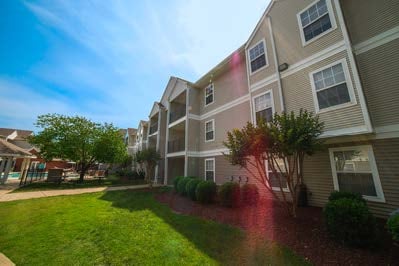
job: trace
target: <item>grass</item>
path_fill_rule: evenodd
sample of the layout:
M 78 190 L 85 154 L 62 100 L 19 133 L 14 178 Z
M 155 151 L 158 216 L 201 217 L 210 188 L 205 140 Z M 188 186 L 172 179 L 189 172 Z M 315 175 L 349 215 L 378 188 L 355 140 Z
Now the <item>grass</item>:
M 155 200 L 152 193 L 148 192 L 130 190 L 56 197 L 0 203 L 0 250 L 18 265 L 176 265 L 239 265 L 306 265 L 306 262 L 288 249 L 264 240 L 255 244 L 248 240 L 244 232 L 239 229 L 194 217 L 177 214 Z
M 78 183 L 77 180 L 73 180 L 61 183 L 61 184 L 42 182 L 36 182 L 29 184 L 25 186 L 12 191 L 12 193 L 29 192 L 33 191 L 67 189 L 89 188 L 92 187 L 113 186 L 124 185 L 134 185 L 145 184 L 145 180 L 139 179 L 133 180 L 121 179 L 117 176 L 111 175 L 104 179 L 102 179 L 100 183 L 97 179 L 86 180 L 82 183 Z

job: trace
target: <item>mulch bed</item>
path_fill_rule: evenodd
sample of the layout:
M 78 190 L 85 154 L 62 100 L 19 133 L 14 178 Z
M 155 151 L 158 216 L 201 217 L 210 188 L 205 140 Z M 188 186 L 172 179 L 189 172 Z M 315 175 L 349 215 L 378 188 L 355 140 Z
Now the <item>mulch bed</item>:
M 256 206 L 252 207 L 245 207 L 233 209 L 220 206 L 216 204 L 208 205 L 202 205 L 180 196 L 172 192 L 164 192 L 156 195 L 156 199 L 161 202 L 168 205 L 172 210 L 178 213 L 196 216 L 239 227 L 245 230 L 249 238 L 256 242 L 260 239 L 267 238 L 288 247 L 296 253 L 302 256 L 315 265 L 399 265 L 399 247 L 393 244 L 388 235 L 384 235 L 382 246 L 377 249 L 359 249 L 346 247 L 339 244 L 329 238 L 324 227 L 321 208 L 313 207 L 300 208 L 298 211 L 298 216 L 295 220 L 287 215 L 285 210 L 278 204 L 272 200 L 264 200 Z

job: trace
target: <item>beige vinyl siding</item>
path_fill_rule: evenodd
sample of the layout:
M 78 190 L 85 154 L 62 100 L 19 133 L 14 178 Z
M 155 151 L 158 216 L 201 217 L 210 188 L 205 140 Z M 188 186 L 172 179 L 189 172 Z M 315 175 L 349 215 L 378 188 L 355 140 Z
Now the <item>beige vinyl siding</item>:
M 187 133 L 188 139 L 188 151 L 198 151 L 200 146 L 200 131 L 204 129 L 200 128 L 201 124 L 201 122 L 197 120 L 191 119 L 189 119 L 188 134 Z
M 205 174 L 204 165 L 205 159 L 215 158 L 215 174 L 216 184 L 220 185 L 231 180 L 230 176 L 236 176 L 234 177 L 243 176 L 248 176 L 248 173 L 243 169 L 241 169 L 237 166 L 235 166 L 231 165 L 229 161 L 222 155 L 219 156 L 207 157 L 196 158 L 198 162 L 199 177 L 203 179 L 205 178 Z M 239 179 L 234 179 L 235 182 Z M 245 179 L 243 179 L 243 182 L 245 182 Z
M 394 27 L 399 25 L 399 1 L 395 0 L 340 0 L 344 15 L 351 38 L 353 44 L 357 44 L 369 39 Z
M 188 157 L 188 162 L 187 167 L 188 167 L 187 171 L 187 175 L 190 176 L 199 177 L 204 178 L 204 174 L 201 172 L 200 171 L 200 162 L 202 159 L 203 158 L 195 157 Z
M 315 2 L 314 0 L 297 0 L 293 1 L 276 1 L 270 11 L 269 15 L 271 18 L 278 57 L 279 64 L 286 63 L 291 65 L 312 55 L 338 42 L 343 40 L 342 32 L 336 14 L 336 10 L 334 6 L 334 1 L 332 0 L 332 4 L 334 11 L 337 28 L 316 40 L 303 47 L 300 35 L 299 27 L 297 18 L 297 14 L 309 5 Z
M 250 105 L 249 100 L 238 105 L 228 109 L 215 115 L 205 119 L 200 122 L 200 126 L 199 135 L 198 133 L 188 138 L 199 138 L 198 142 L 199 144 L 199 150 L 202 151 L 225 148 L 222 142 L 226 140 L 227 132 L 235 128 L 242 128 L 250 119 Z M 215 124 L 214 141 L 205 142 L 205 123 L 213 119 L 215 120 Z
M 386 126 L 395 124 L 399 124 L 399 101 L 398 103 L 399 95 L 399 39 L 397 39 L 383 45 L 370 50 L 357 56 L 357 60 L 359 71 L 363 86 L 370 114 L 374 127 Z
M 252 39 L 248 44 L 248 49 L 246 49 L 246 53 L 248 65 L 248 73 L 250 80 L 251 84 L 255 83 L 263 79 L 276 73 L 276 69 L 275 65 L 271 39 L 271 35 L 269 30 L 269 26 L 267 21 L 265 18 L 260 25 L 257 32 L 254 35 Z M 250 63 L 248 55 L 249 49 L 263 39 L 265 40 L 266 58 L 268 66 L 258 71 L 253 74 L 249 74 L 251 73 Z
M 238 54 L 237 52 L 235 60 L 234 57 L 230 63 L 229 61 L 227 68 L 225 72 L 219 76 L 213 78 L 212 81 L 214 85 L 214 102 L 205 107 L 205 87 L 210 84 L 203 85 L 199 91 L 198 98 L 193 100 L 198 102 L 200 106 L 200 114 L 204 114 L 245 95 L 248 94 L 248 85 L 246 73 L 245 57 L 244 53 Z
M 315 108 L 314 101 L 309 73 L 344 58 L 348 61 L 347 56 L 347 52 L 343 51 L 311 66 L 301 70 L 282 79 L 282 83 L 284 98 L 286 106 L 286 109 L 289 113 L 290 111 L 299 112 L 300 108 L 315 112 Z M 348 62 L 348 66 L 351 77 L 357 104 L 351 106 L 329 111 L 323 112 L 319 114 L 320 118 L 325 124 L 325 131 L 335 130 L 365 125 L 358 97 L 358 93 L 355 82 L 354 83 L 352 70 Z
M 204 97 L 203 92 L 204 94 L 203 90 L 198 89 L 194 88 L 190 88 L 189 91 L 189 98 L 188 109 L 189 113 L 196 115 L 199 115 L 200 113 L 201 106 L 202 102 L 200 100 L 201 97 Z
M 263 87 L 252 92 L 252 99 L 257 97 L 258 96 L 263 94 L 266 92 L 271 90 L 273 94 L 274 108 L 274 112 L 276 112 L 280 113 L 282 109 L 281 110 L 280 97 L 279 90 L 277 81 Z
M 159 151 L 162 158 L 166 157 L 165 156 L 165 146 L 166 136 L 167 120 L 166 122 L 167 116 L 167 112 L 164 110 L 160 110 L 160 116 L 159 120 L 160 126 L 160 132 L 158 132 L 159 144 Z
M 376 140 L 368 142 L 348 143 L 338 145 L 343 147 L 370 144 L 372 145 L 381 183 L 386 202 L 384 203 L 369 201 L 367 203 L 373 213 L 380 217 L 386 217 L 391 212 L 399 207 L 399 178 L 399 167 L 397 163 L 399 159 L 399 139 Z M 324 207 L 328 200 L 329 195 L 334 190 L 333 179 L 329 155 L 328 148 L 306 159 L 304 163 L 304 181 L 308 188 L 309 196 L 309 204 L 315 206 Z M 328 147 L 338 147 L 336 145 Z

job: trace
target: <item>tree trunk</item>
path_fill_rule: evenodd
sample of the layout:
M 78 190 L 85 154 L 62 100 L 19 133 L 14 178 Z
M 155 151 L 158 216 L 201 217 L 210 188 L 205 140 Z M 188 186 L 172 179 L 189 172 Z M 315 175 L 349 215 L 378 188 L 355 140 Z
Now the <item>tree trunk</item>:
M 80 173 L 79 182 L 79 183 L 83 183 L 84 180 L 85 170 L 82 169 Z

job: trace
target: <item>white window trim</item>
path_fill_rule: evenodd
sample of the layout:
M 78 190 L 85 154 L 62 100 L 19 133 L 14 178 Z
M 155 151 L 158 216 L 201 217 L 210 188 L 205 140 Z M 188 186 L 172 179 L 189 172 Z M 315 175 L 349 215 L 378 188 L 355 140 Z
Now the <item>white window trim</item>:
M 247 55 L 247 59 L 249 70 L 251 76 L 255 74 L 268 67 L 269 66 L 269 62 L 267 54 L 267 48 L 265 38 L 262 39 L 250 47 L 248 48 L 246 53 Z M 255 71 L 252 72 L 251 63 L 250 54 L 250 50 L 256 46 L 263 41 L 264 49 L 264 53 L 266 61 L 266 65 L 263 66 Z
M 268 165 L 269 165 L 267 161 L 266 162 L 266 173 L 269 179 L 269 169 Z M 282 188 L 283 192 L 289 192 L 288 184 L 287 182 L 287 187 L 284 187 Z M 274 191 L 281 191 L 280 188 L 281 187 L 272 187 L 270 188 Z M 268 186 L 270 185 L 268 184 L 267 184 Z
M 207 85 L 204 90 L 204 106 L 206 107 L 214 103 L 215 101 L 215 90 L 214 83 L 211 83 Z M 207 94 L 206 96 L 206 89 L 210 86 L 212 86 L 212 94 L 213 98 L 212 102 L 211 102 L 207 104 L 206 103 Z
M 273 95 L 273 91 L 274 90 L 270 89 L 266 91 L 256 95 L 252 97 L 252 103 L 253 109 L 252 111 L 253 115 L 253 119 L 254 119 L 253 123 L 256 127 L 257 123 L 256 119 L 255 102 L 255 98 L 257 98 L 259 97 L 267 94 L 270 93 L 271 99 L 271 104 L 273 116 L 275 112 L 274 99 Z
M 298 13 L 297 14 L 297 20 L 303 48 L 304 47 L 309 44 L 313 42 L 336 29 L 337 27 L 335 16 L 332 5 L 331 0 L 326 0 L 327 10 L 328 10 L 328 14 L 330 18 L 331 25 L 332 27 L 328 30 L 311 39 L 308 41 L 305 40 L 304 32 L 301 21 L 300 15 L 312 6 L 318 2 L 320 0 L 316 0 Z
M 211 142 L 215 140 L 215 119 L 211 119 L 211 120 L 206 121 L 204 125 L 205 133 L 205 142 Z M 213 133 L 213 138 L 208 140 L 206 139 L 207 131 L 206 127 L 207 123 L 208 123 L 210 122 L 212 123 Z
M 329 150 L 330 162 L 332 171 L 334 188 L 335 190 L 339 191 L 339 187 L 335 162 L 333 152 L 338 151 L 355 150 L 361 148 L 367 149 L 368 153 L 369 161 L 372 173 L 372 175 L 377 196 L 376 197 L 363 195 L 363 198 L 370 201 L 379 202 L 385 203 L 385 199 L 377 167 L 374 155 L 372 145 L 359 145 L 357 146 L 351 146 L 335 148 L 330 148 Z
M 206 166 L 206 162 L 209 161 L 213 161 L 213 170 L 212 168 L 213 176 L 213 181 L 216 182 L 216 179 L 215 166 L 216 168 L 215 163 L 215 158 L 208 158 L 204 160 L 204 180 L 208 180 L 206 178 L 206 173 L 207 171 Z
M 347 107 L 352 106 L 357 104 L 356 96 L 355 96 L 353 84 L 350 72 L 349 71 L 348 65 L 345 58 L 340 60 L 339 60 L 332 63 L 309 73 L 309 76 L 312 89 L 313 98 L 316 114 L 327 112 Z M 320 109 L 318 100 L 317 96 L 317 92 L 313 76 L 316 73 L 324 70 L 340 63 L 342 64 L 344 74 L 347 87 L 350 99 L 349 103 L 345 103 L 329 107 L 322 109 Z

